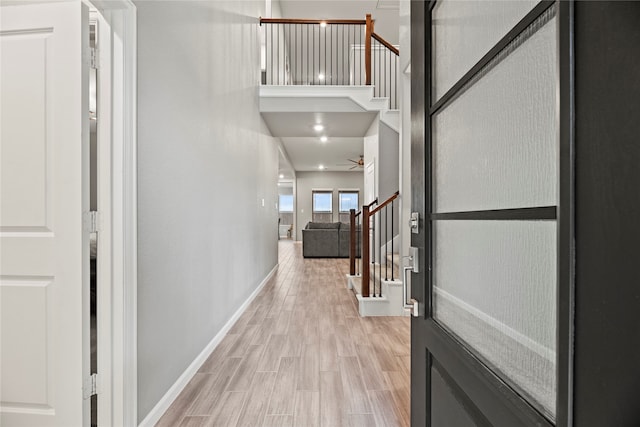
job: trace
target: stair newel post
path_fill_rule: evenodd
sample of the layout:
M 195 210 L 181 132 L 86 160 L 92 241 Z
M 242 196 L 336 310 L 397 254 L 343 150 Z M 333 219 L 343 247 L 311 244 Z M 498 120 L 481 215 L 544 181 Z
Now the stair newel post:
M 393 243 L 394 235 L 394 204 L 395 200 L 394 200 L 391 205 L 392 206 L 391 213 L 391 255 L 392 259 L 391 272 L 391 281 L 394 281 L 394 267 L 395 269 L 394 262 L 395 262 L 394 257 L 394 241 Z
M 371 85 L 371 41 L 372 35 L 374 31 L 374 26 L 371 14 L 367 14 L 366 17 L 365 40 L 365 85 Z
M 376 229 L 377 227 L 375 213 L 370 211 L 371 225 L 371 239 L 370 244 L 372 260 L 371 258 L 371 264 L 367 267 L 372 270 L 373 292 L 373 297 L 377 296 L 376 295 L 376 276 L 377 278 L 376 269 L 376 254 L 377 256 L 376 247 L 377 244 L 376 239 Z
M 377 211 L 380 213 L 377 217 L 378 223 L 378 240 L 377 244 L 378 252 L 378 263 L 379 267 L 378 268 L 379 272 L 378 279 L 379 277 L 378 283 L 379 289 L 378 296 L 381 296 L 382 272 L 382 230 L 383 224 L 382 219 L 381 210 Z M 374 296 L 376 296 L 375 283 L 375 277 L 374 280 Z M 374 224 L 376 220 L 374 217 Z M 374 245 L 374 252 L 376 248 Z
M 384 253 L 385 269 L 385 280 L 388 280 L 388 248 L 387 246 L 389 242 L 388 237 L 388 229 L 389 225 L 388 220 L 388 204 L 385 208 L 384 212 L 385 216 L 384 223 L 385 221 L 385 249 Z
M 355 209 L 350 209 L 350 234 L 349 259 L 349 263 L 350 275 L 353 276 L 355 275 L 356 253 L 356 230 Z
M 357 224 L 356 237 L 357 241 L 356 246 L 356 274 L 359 275 L 361 274 L 362 248 L 362 244 L 361 240 L 362 230 L 361 222 L 362 218 L 362 213 L 361 211 L 356 214 L 357 218 Z M 358 250 L 360 254 L 360 262 L 357 261 L 358 256 Z
M 362 269 L 362 287 L 361 291 L 363 297 L 370 297 L 370 252 L 369 243 L 370 237 L 369 233 L 370 227 L 370 223 L 369 206 L 365 205 L 362 210 L 362 247 L 361 251 Z

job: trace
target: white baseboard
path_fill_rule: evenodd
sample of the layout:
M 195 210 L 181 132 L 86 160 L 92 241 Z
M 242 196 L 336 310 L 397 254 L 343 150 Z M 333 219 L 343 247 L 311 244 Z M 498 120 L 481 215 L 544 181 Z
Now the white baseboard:
M 181 375 L 144 419 L 140 422 L 139 427 L 153 427 L 160 419 L 204 363 L 220 343 L 228 332 L 268 282 L 274 275 L 278 267 L 278 263 L 275 266 L 243 304 L 238 309 L 198 356 L 194 360 Z
M 389 316 L 389 301 L 386 296 L 378 297 L 362 297 L 359 293 L 356 297 L 358 301 L 359 313 L 361 317 Z
M 352 290 L 354 287 L 352 282 L 352 278 L 354 277 L 358 277 L 359 276 L 355 275 L 346 274 L 346 277 L 347 289 Z

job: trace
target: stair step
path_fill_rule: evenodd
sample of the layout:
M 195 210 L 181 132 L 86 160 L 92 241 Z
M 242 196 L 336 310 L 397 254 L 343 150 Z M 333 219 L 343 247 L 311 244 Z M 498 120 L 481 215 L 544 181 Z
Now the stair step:
M 382 296 L 372 297 L 365 297 L 357 294 L 356 298 L 358 302 L 360 316 L 364 317 L 373 316 L 407 316 L 408 312 L 404 308 L 402 301 L 403 295 L 402 285 L 400 283 L 388 282 L 383 285 L 384 291 Z
M 399 268 L 400 266 L 400 262 L 401 258 L 399 253 L 395 252 L 393 253 L 388 253 L 387 255 L 387 259 L 392 263 Z
M 360 295 L 356 295 L 358 302 L 359 309 L 359 313 L 361 317 L 377 316 L 389 316 L 389 302 L 388 298 L 384 296 L 380 297 L 363 297 Z
M 350 282 L 350 286 L 358 296 L 362 294 L 362 276 L 353 276 L 349 278 Z M 370 295 L 380 295 L 381 291 L 381 283 L 379 279 L 374 281 L 371 275 L 370 282 L 369 291 Z

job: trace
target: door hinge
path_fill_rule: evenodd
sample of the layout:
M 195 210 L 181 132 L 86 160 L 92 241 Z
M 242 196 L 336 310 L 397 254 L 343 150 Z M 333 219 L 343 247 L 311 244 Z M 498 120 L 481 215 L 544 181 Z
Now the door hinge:
M 91 46 L 90 51 L 90 68 L 92 69 L 96 69 L 96 71 L 99 67 L 98 60 L 98 52 L 97 48 Z
M 93 373 L 87 378 L 85 380 L 83 388 L 83 396 L 85 400 L 93 396 L 98 394 L 98 378 L 97 373 Z
M 95 233 L 100 231 L 100 216 L 98 211 L 90 211 L 86 213 L 85 220 L 85 228 L 87 232 L 91 233 Z

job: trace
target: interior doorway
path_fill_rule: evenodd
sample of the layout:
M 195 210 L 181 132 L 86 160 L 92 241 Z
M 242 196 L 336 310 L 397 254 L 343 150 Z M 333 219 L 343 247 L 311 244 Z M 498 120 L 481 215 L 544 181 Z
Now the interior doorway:
M 89 211 L 87 216 L 89 229 L 90 267 L 89 297 L 85 299 L 90 336 L 89 375 L 85 383 L 93 389 L 90 398 L 90 422 L 92 426 L 137 425 L 136 349 L 136 186 L 136 67 L 136 7 L 130 0 L 105 1 L 101 0 L 90 0 L 89 38 L 90 46 L 88 62 L 90 66 L 89 123 Z
M 295 240 L 294 223 L 295 207 L 294 184 L 292 180 L 287 180 L 281 179 L 278 183 L 278 240 L 282 239 Z
M 130 0 L 84 2 L 77 0 L 50 2 L 26 1 L 0 4 L 0 38 L 2 57 L 2 177 L 0 233 L 1 256 L 0 297 L 2 364 L 2 398 L 0 402 L 0 424 L 53 426 L 64 425 L 136 425 L 135 324 L 136 235 L 135 130 L 135 7 Z
M 97 185 L 98 159 L 98 115 L 97 111 L 98 99 L 98 71 L 94 61 L 91 60 L 89 74 L 89 182 L 89 208 L 92 216 L 98 211 L 98 189 Z M 97 251 L 98 231 L 96 226 L 89 231 L 89 269 L 90 273 L 89 306 L 90 349 L 89 376 L 96 379 L 98 374 L 97 365 L 98 360 L 97 355 L 98 334 L 97 315 L 97 261 L 98 255 Z M 97 10 L 92 10 L 90 14 L 89 31 L 89 47 L 93 58 L 97 48 L 98 21 Z M 91 427 L 98 427 L 98 402 L 97 395 L 92 392 L 90 398 L 91 416 Z

